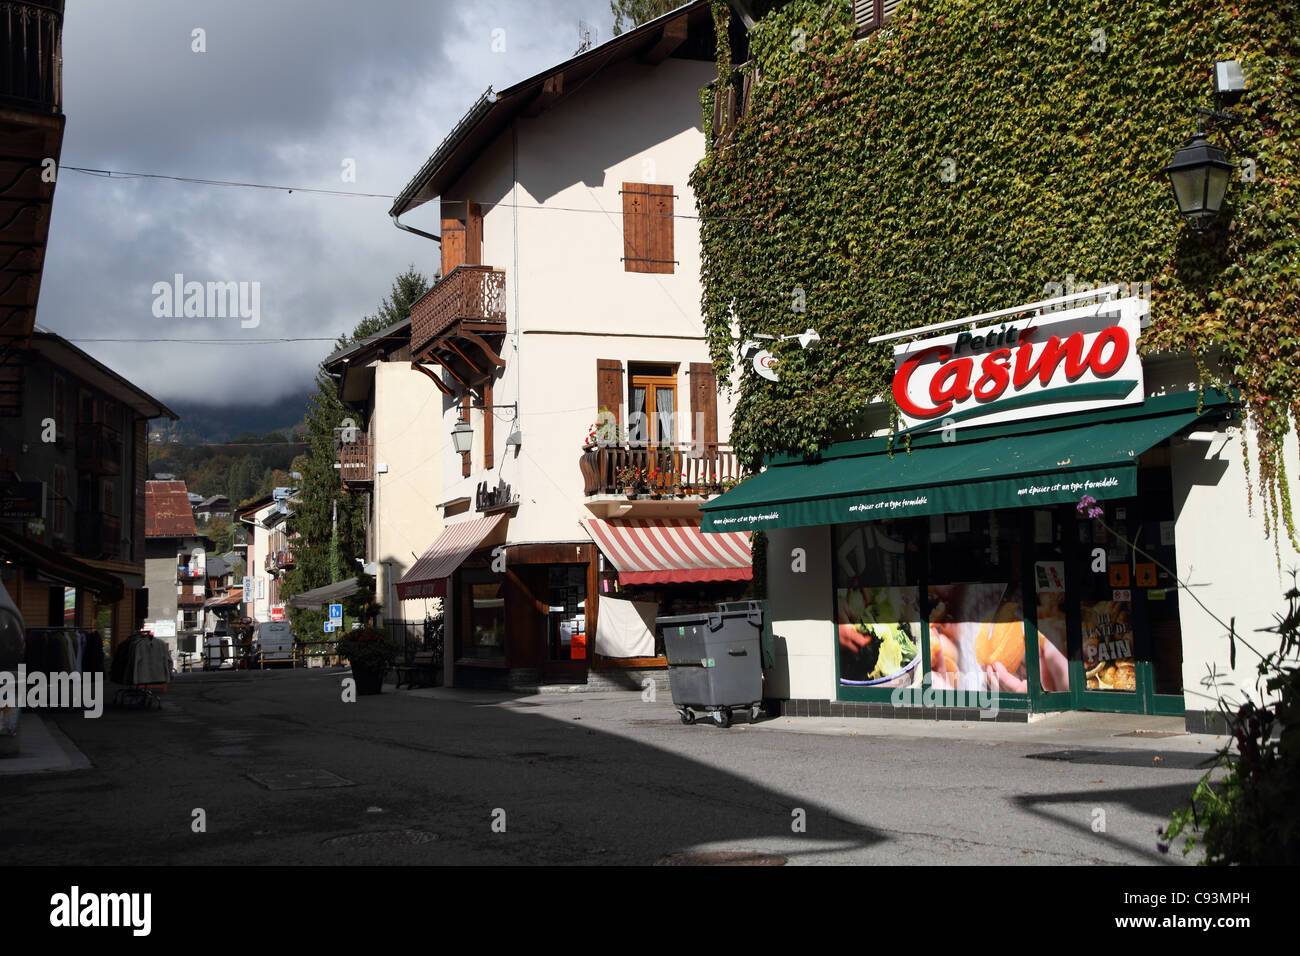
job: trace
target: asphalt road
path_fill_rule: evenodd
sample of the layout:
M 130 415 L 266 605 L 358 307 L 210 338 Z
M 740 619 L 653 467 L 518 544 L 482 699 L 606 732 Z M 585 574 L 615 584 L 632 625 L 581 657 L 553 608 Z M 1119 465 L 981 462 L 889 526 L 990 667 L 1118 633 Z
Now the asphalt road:
M 1156 830 L 1192 791 L 1208 741 L 1081 739 L 1078 734 L 1052 739 L 1053 728 L 958 727 L 883 721 L 762 720 L 753 726 L 682 726 L 665 695 L 649 703 L 638 694 L 544 694 L 524 697 L 441 690 L 393 691 L 345 704 L 339 689 L 345 670 L 183 675 L 172 686 L 161 711 L 107 709 L 98 720 L 62 713 L 54 721 L 92 765 L 72 772 L 0 776 L 0 847 L 8 864 L 411 864 L 654 863 L 704 851 L 774 854 L 796 863 L 1014 865 L 1037 864 L 1179 864 L 1182 854 L 1157 852 Z

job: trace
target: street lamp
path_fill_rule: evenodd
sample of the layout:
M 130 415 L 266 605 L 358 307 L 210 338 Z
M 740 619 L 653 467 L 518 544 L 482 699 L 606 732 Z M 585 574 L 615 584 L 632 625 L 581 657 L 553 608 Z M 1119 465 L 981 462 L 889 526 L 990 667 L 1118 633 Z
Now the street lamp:
M 463 416 L 463 411 L 462 416 L 453 427 L 451 431 L 451 437 L 454 449 L 457 454 L 466 454 L 471 451 L 473 438 L 473 427 Z M 497 408 L 511 408 L 515 410 L 515 418 L 514 427 L 507 439 L 507 446 L 521 446 L 522 440 L 517 421 L 518 416 L 517 403 L 511 403 L 507 405 L 473 405 L 472 408 L 480 410 L 489 410 Z
M 462 455 L 470 452 L 472 447 L 473 428 L 462 416 L 453 427 L 451 434 L 452 441 L 455 452 Z
M 1197 129 L 1184 146 L 1178 149 L 1168 165 L 1162 170 L 1170 179 L 1175 201 L 1180 211 L 1194 230 L 1204 231 L 1221 210 L 1231 174 L 1237 167 L 1222 148 L 1208 141 L 1208 133 L 1223 127 L 1230 143 L 1236 146 L 1226 128 L 1241 121 L 1242 116 L 1221 109 L 1226 104 L 1235 103 L 1245 90 L 1245 79 L 1237 61 L 1216 61 L 1213 77 L 1215 109 L 1196 108 Z
M 1163 172 L 1169 176 L 1175 200 L 1180 211 L 1194 230 L 1203 231 L 1221 210 L 1231 172 L 1235 168 L 1221 148 L 1208 142 L 1206 134 L 1198 131 L 1191 136 L 1186 145 L 1177 150 Z

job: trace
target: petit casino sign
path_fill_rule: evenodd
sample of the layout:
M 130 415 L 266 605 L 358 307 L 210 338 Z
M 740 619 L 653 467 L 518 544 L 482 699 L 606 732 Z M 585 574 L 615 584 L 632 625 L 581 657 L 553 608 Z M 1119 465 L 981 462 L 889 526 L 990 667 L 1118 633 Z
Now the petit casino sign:
M 949 424 L 989 424 L 1143 402 L 1142 367 L 1136 349 L 1142 315 L 1148 310 L 1146 301 L 1135 297 L 1009 321 L 896 346 L 892 391 L 906 431 L 919 432 Z

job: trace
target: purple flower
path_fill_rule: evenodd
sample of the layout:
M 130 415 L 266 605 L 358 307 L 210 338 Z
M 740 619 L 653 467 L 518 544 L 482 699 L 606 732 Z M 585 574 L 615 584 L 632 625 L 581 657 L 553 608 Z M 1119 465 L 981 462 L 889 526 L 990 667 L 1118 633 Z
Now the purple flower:
M 1099 518 L 1103 516 L 1104 512 L 1101 506 L 1099 506 L 1097 500 L 1089 495 L 1083 495 L 1076 508 L 1079 513 L 1085 515 L 1090 518 Z

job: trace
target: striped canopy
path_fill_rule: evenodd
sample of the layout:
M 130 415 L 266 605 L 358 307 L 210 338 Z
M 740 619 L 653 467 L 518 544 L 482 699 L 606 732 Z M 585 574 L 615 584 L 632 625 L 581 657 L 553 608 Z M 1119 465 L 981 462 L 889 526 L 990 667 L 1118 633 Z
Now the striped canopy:
M 446 596 L 446 580 L 495 528 L 506 517 L 503 512 L 449 525 L 416 563 L 402 577 L 397 584 L 399 600 Z
M 583 523 L 599 548 L 618 570 L 621 584 L 685 583 L 701 581 L 748 580 L 752 578 L 752 556 L 748 531 L 701 534 L 698 519 L 647 519 L 605 520 L 590 517 Z

